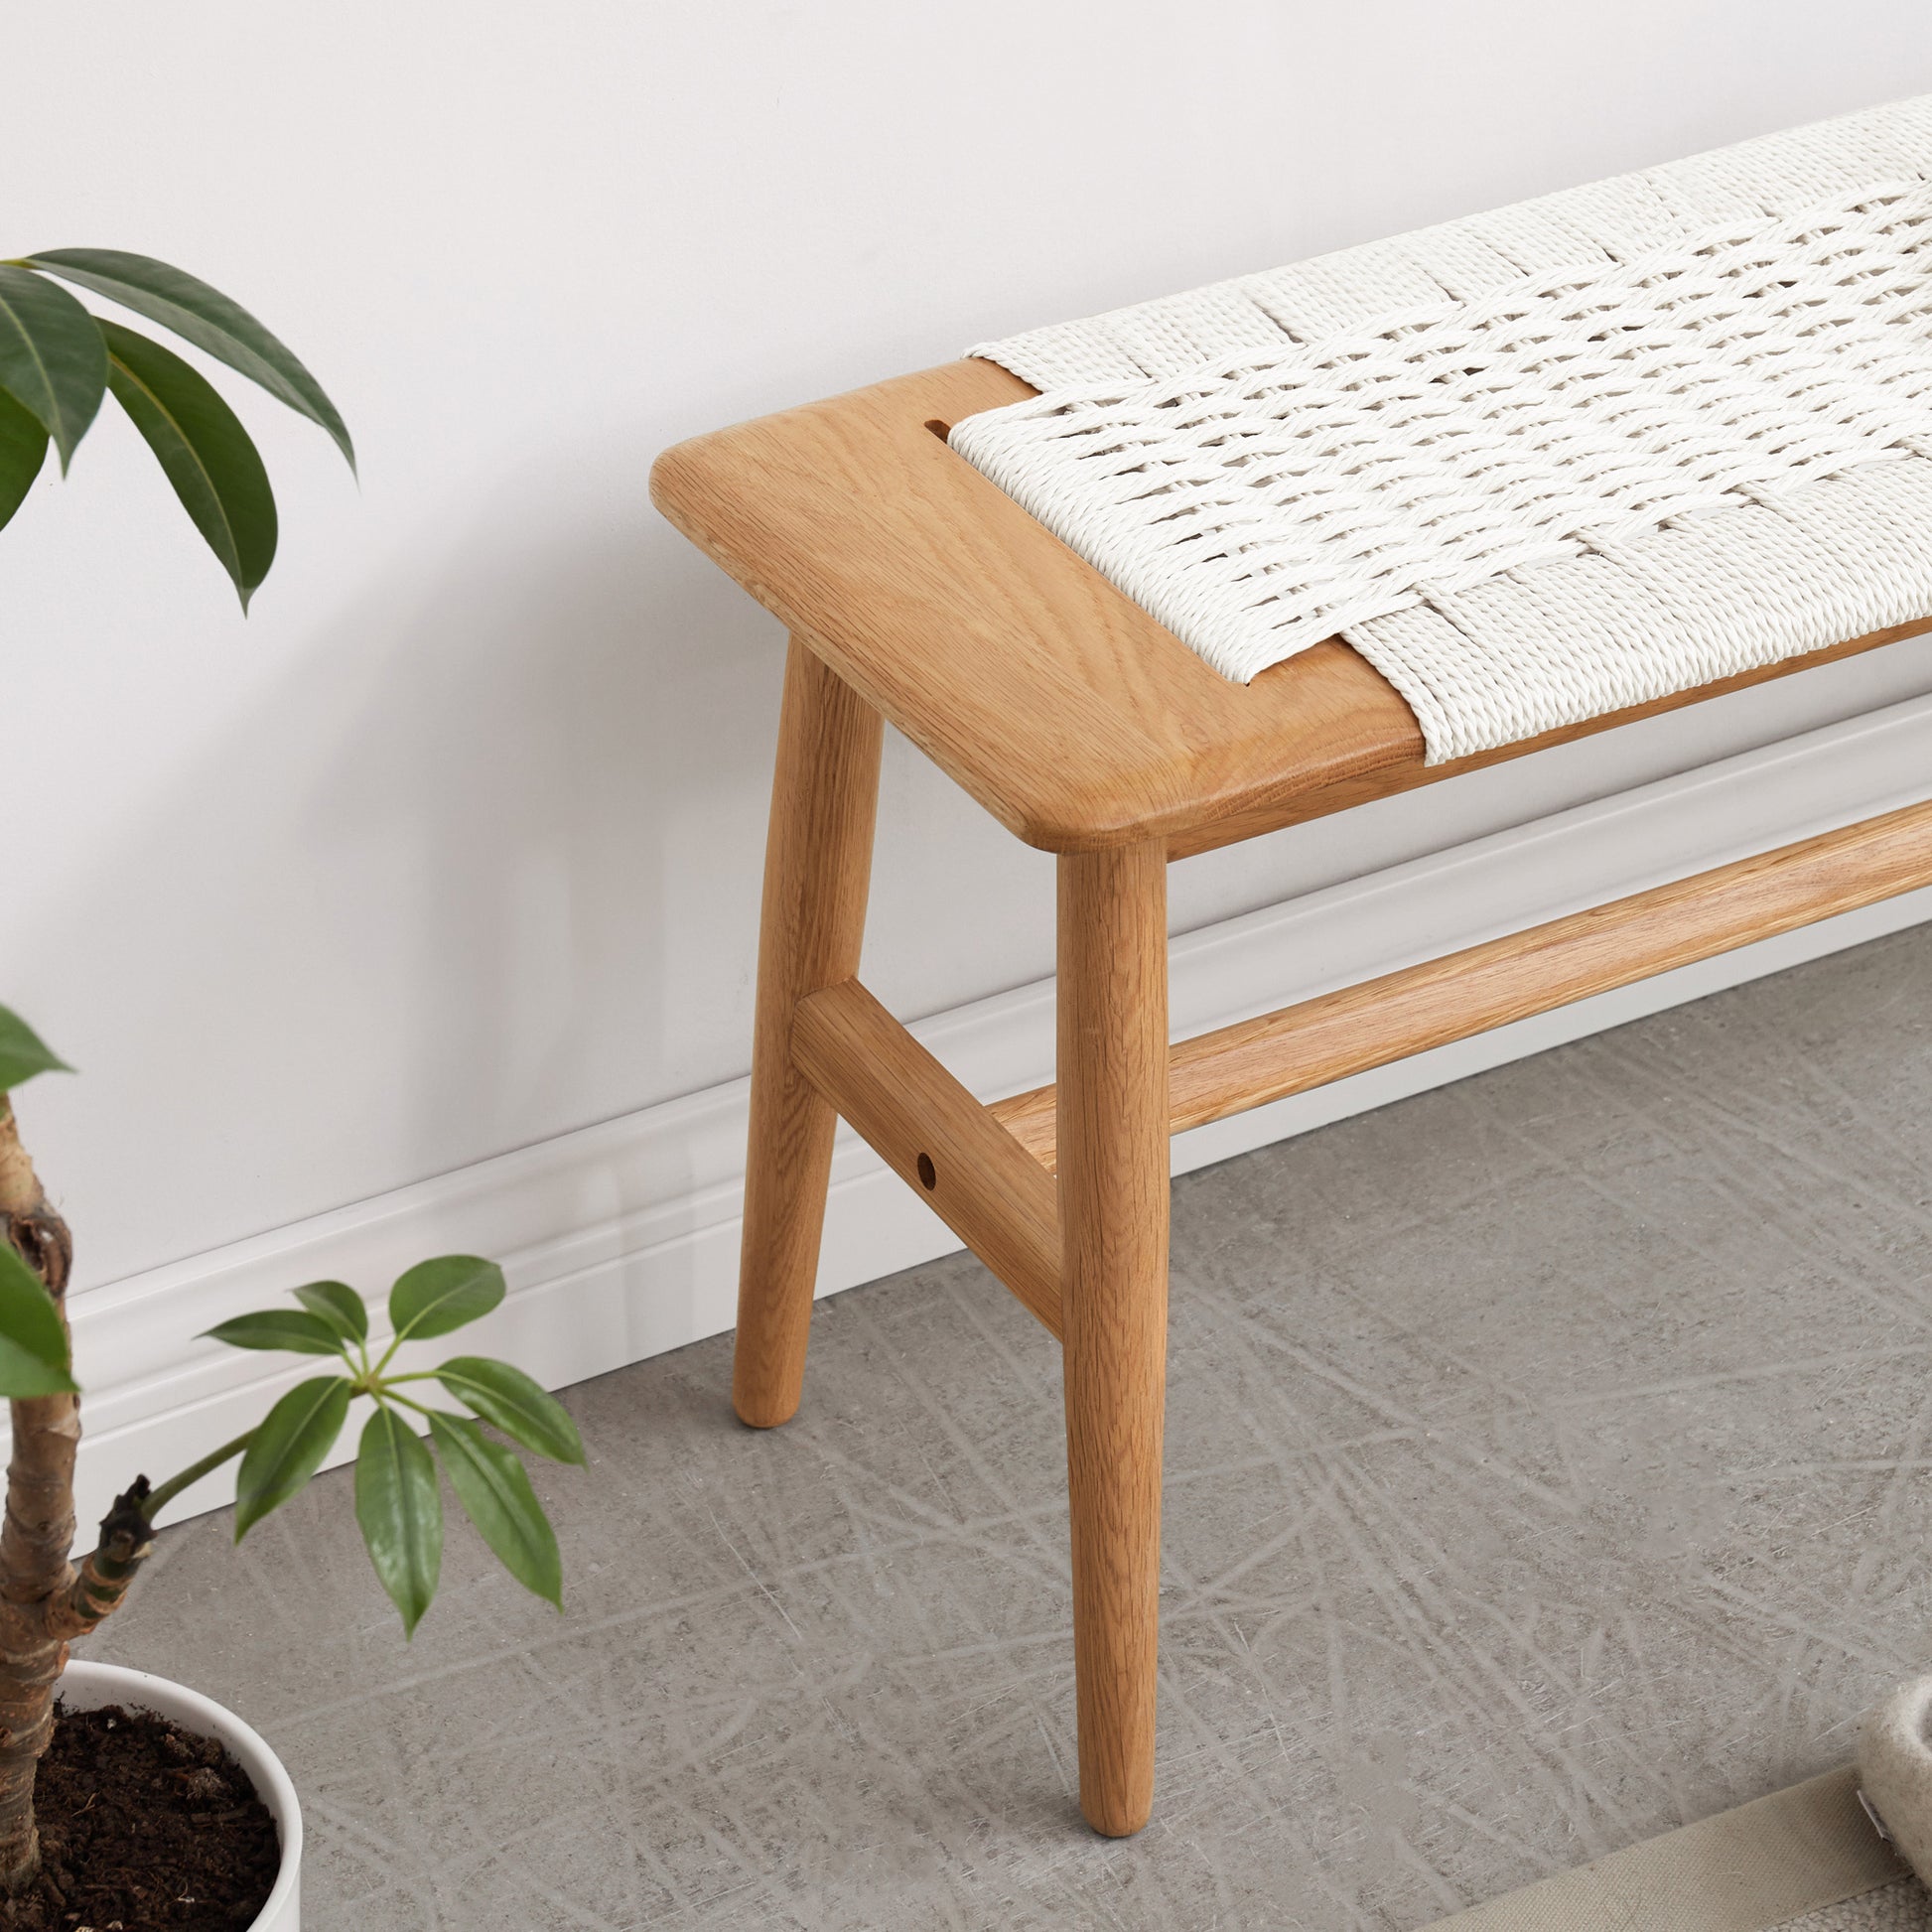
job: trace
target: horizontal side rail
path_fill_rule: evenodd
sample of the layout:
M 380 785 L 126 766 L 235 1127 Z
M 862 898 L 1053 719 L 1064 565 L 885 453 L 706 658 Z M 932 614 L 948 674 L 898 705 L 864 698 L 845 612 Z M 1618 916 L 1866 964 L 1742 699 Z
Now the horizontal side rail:
M 1057 1190 L 1051 1174 L 855 979 L 805 997 L 796 1008 L 791 1037 L 793 1061 L 832 1105 L 1056 1337 L 1061 1334 Z
M 1932 884 L 1932 800 L 1635 895 L 1189 1039 L 1171 1050 L 1171 1132 L 1198 1126 Z M 990 1112 L 1048 1169 L 1055 1159 L 1054 1088 L 1047 1086 L 995 1103 Z

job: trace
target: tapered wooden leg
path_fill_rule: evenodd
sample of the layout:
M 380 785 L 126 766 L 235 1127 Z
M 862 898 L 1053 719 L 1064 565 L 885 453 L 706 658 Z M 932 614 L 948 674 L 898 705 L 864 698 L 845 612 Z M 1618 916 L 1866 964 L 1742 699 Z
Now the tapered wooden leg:
M 882 730 L 880 717 L 795 637 L 788 653 L 764 872 L 734 1388 L 734 1406 L 744 1422 L 761 1428 L 785 1423 L 798 1408 L 836 1121 L 834 1110 L 792 1065 L 789 1041 L 794 1009 L 802 997 L 856 975 L 862 942 L 875 821 Z
M 1062 1245 L 1063 1366 L 1070 1505 L 1081 1809 L 1096 1832 L 1123 1837 L 1147 1823 L 1153 1794 L 1169 1217 L 1166 854 L 1158 844 L 1060 858 L 1058 968 L 1058 1183 Z

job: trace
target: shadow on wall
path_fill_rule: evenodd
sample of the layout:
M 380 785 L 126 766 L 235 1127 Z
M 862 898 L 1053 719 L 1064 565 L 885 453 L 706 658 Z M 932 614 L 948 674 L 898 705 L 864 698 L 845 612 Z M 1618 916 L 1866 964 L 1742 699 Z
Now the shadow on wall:
M 599 1095 L 614 1110 L 676 1077 L 690 1018 L 670 953 L 690 883 L 743 864 L 732 805 L 766 782 L 780 663 L 759 615 L 647 527 L 636 543 L 520 553 L 508 515 L 423 595 L 404 643 L 356 666 L 357 689 L 339 693 L 339 731 L 291 828 L 297 867 L 390 875 L 414 926 L 413 1079 L 393 1100 L 414 1111 L 424 1153 L 457 1121 L 497 1151 L 555 1126 L 599 1086 L 593 1066 L 617 1053 L 631 1063 L 630 1076 Z M 746 936 L 729 954 L 749 961 L 757 879 L 724 916 Z M 313 658 L 290 710 L 318 700 L 328 669 Z M 621 1038 L 604 1030 L 623 1015 Z
M 88 1037 L 64 1044 L 87 1075 L 37 1109 L 43 1159 L 79 1229 L 87 1285 L 361 1197 L 741 1070 L 706 1060 L 702 1044 L 747 1035 L 764 803 L 781 666 L 775 626 L 658 522 L 644 500 L 602 521 L 635 537 L 549 542 L 527 522 L 542 485 L 526 476 L 500 487 L 436 564 L 388 565 L 143 814 L 116 841 L 112 863 L 73 881 L 32 934 L 23 980 L 63 986 L 61 1004 L 88 1018 Z

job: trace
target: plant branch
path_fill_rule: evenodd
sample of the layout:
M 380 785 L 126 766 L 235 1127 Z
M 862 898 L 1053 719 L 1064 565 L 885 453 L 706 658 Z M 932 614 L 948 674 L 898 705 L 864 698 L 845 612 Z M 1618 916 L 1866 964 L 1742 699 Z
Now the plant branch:
M 137 1479 L 141 1512 L 151 1525 L 161 1509 L 190 1486 L 245 1449 L 256 1432 L 251 1429 L 202 1458 L 157 1487 L 149 1489 L 145 1477 Z
M 47 1637 L 63 1644 L 90 1632 L 120 1605 L 132 1581 L 154 1547 L 147 1478 L 139 1477 L 128 1491 L 118 1497 L 101 1523 L 98 1546 L 84 1561 L 68 1589 L 47 1600 L 43 1613 Z

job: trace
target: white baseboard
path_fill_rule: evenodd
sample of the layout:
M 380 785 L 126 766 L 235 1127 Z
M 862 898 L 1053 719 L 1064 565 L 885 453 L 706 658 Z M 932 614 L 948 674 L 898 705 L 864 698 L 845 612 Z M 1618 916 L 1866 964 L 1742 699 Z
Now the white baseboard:
M 420 1257 L 462 1250 L 500 1258 L 512 1288 L 504 1307 L 473 1332 L 476 1348 L 513 1358 L 554 1388 L 725 1330 L 733 1321 L 748 1084 L 741 1079 L 80 1295 L 73 1305 L 77 1365 L 88 1398 L 79 1478 L 82 1536 L 136 1470 L 160 1479 L 248 1426 L 284 1388 L 317 1366 L 225 1349 L 195 1337 L 213 1323 L 315 1278 L 342 1278 L 372 1292 Z M 1932 794 L 1932 696 L 1624 793 L 1178 938 L 1172 951 L 1174 1032 L 1190 1035 Z M 1174 1170 L 1188 1170 L 1932 917 L 1931 890 L 1904 897 L 1228 1120 L 1176 1139 Z M 826 1295 L 957 1249 L 955 1237 L 849 1134 L 838 1147 L 818 1292 Z M 919 1023 L 913 1031 L 985 1099 L 1051 1079 L 1052 987 L 1044 982 Z M 232 1498 L 231 1471 L 191 1490 L 173 1514 L 215 1508 Z

